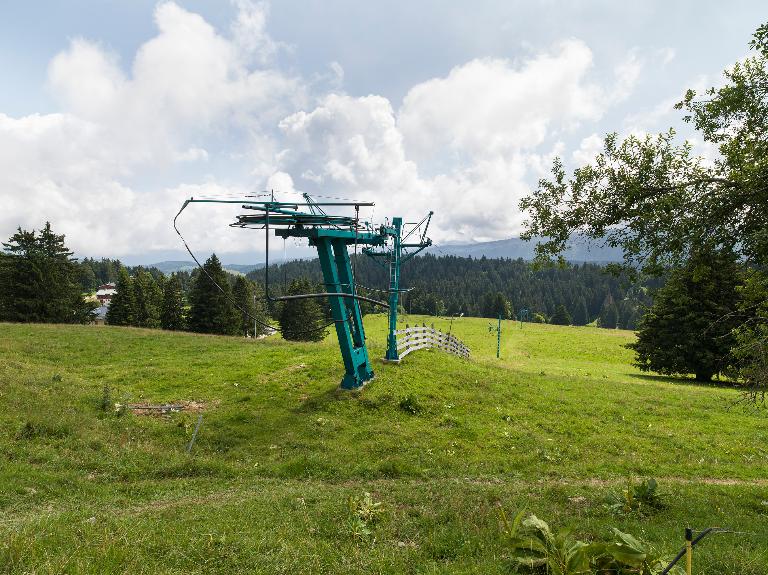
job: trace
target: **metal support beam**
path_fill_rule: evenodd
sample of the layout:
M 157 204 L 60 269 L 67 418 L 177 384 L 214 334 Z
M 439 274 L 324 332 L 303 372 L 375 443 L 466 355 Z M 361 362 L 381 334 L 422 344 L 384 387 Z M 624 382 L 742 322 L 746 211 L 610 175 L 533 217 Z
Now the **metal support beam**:
M 345 374 L 340 386 L 345 389 L 358 389 L 373 377 L 373 372 L 370 366 L 365 340 L 363 325 L 358 303 L 355 299 L 336 296 L 328 296 L 345 370 Z M 314 240 L 318 253 L 325 284 L 329 291 L 350 294 L 354 294 L 354 281 L 346 242 L 342 239 L 325 236 Z
M 387 346 L 385 360 L 389 361 L 398 362 L 399 358 L 397 347 L 396 331 L 400 288 L 400 277 L 401 241 L 402 217 L 393 217 L 393 247 L 389 263 L 390 267 L 389 290 L 389 320 Z

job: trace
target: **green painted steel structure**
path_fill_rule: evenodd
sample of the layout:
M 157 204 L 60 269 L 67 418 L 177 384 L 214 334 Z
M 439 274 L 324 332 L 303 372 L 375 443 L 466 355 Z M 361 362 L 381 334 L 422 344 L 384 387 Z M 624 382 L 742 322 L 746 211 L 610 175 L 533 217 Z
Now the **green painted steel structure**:
M 375 259 L 389 271 L 389 302 L 387 347 L 384 360 L 391 362 L 399 362 L 400 358 L 398 352 L 396 335 L 399 304 L 399 296 L 402 291 L 400 281 L 401 265 L 432 244 L 431 240 L 426 235 L 433 212 L 430 211 L 427 216 L 419 222 L 408 232 L 403 236 L 403 222 L 401 217 L 393 217 L 391 225 L 381 226 L 380 233 L 393 241 L 391 247 L 387 241 L 384 245 L 384 249 L 368 248 L 363 249 L 363 253 Z M 408 238 L 418 230 L 422 230 L 417 241 L 407 242 Z
M 497 350 L 496 357 L 500 359 L 500 345 L 502 326 L 502 314 L 499 314 L 498 319 L 498 323 L 497 327 L 492 327 L 494 326 L 489 325 L 489 332 L 496 332 L 497 338 Z
M 368 352 L 359 301 L 366 301 L 389 308 L 389 329 L 385 360 L 399 361 L 395 332 L 397 328 L 397 313 L 399 302 L 401 265 L 432 244 L 426 233 L 432 216 L 431 212 L 403 236 L 403 220 L 399 217 L 379 227 L 359 220 L 359 207 L 374 205 L 368 202 L 317 202 L 304 193 L 305 203 L 275 201 L 274 196 L 268 201 L 197 199 L 192 198 L 186 201 L 176 218 L 188 204 L 194 202 L 217 203 L 239 203 L 243 209 L 255 212 L 238 216 L 232 227 L 264 229 L 267 237 L 266 250 L 268 258 L 270 227 L 274 228 L 275 235 L 284 238 L 304 238 L 317 249 L 326 290 L 321 293 L 271 297 L 269 291 L 269 266 L 268 259 L 265 272 L 265 290 L 267 298 L 274 301 L 308 298 L 328 298 L 345 370 L 340 386 L 345 389 L 358 389 L 374 377 Z M 363 245 L 362 251 L 389 270 L 388 303 L 357 295 L 353 266 L 349 253 L 351 245 Z M 322 209 L 327 206 L 354 207 L 355 217 L 326 214 Z M 421 232 L 416 242 L 406 240 L 417 231 Z M 309 211 L 299 211 L 299 207 L 306 207 Z

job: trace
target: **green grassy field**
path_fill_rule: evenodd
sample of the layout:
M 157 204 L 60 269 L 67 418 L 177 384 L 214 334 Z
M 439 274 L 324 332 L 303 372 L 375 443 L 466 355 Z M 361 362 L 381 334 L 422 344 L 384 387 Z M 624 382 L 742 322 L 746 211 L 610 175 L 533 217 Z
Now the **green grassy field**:
M 343 370 L 334 336 L 319 344 L 290 344 L 275 337 L 259 341 L 111 327 L 0 324 L 0 573 L 510 573 L 510 560 L 497 519 L 500 505 L 509 512 L 525 508 L 557 527 L 570 527 L 580 538 L 604 537 L 610 525 L 635 534 L 671 556 L 681 546 L 684 527 L 724 526 L 745 533 L 708 538 L 696 554 L 695 573 L 753 575 L 768 574 L 768 418 L 733 407 L 737 390 L 645 375 L 631 367 L 630 332 L 505 323 L 500 361 L 495 358 L 495 335 L 488 332 L 488 320 L 463 318 L 453 323 L 453 332 L 469 344 L 474 356 L 470 362 L 435 351 L 416 351 L 399 366 L 374 361 L 376 379 L 359 393 L 337 390 Z M 657 478 L 668 507 L 648 517 L 612 515 L 603 501 L 631 478 Z M 111 403 L 193 400 L 205 403 L 203 423 L 191 456 L 185 452 L 198 414 L 180 413 L 167 417 L 121 416 L 101 408 L 106 385 Z M 356 535 L 347 500 L 368 491 L 384 510 L 367 535 Z M 383 356 L 385 323 L 382 316 L 368 316 L 366 326 L 372 357 Z M 408 395 L 418 414 L 402 409 L 401 403 Z

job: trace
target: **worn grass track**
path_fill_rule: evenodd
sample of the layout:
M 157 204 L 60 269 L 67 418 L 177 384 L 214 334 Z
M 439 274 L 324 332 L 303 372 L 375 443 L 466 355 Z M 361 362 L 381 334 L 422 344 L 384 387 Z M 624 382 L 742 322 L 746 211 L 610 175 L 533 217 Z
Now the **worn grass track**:
M 557 526 L 568 526 L 585 538 L 601 535 L 612 525 L 631 531 L 671 554 L 679 547 L 684 527 L 728 526 L 748 534 L 708 540 L 696 557 L 697 573 L 768 574 L 768 423 L 764 414 L 750 414 L 734 406 L 737 390 L 641 374 L 631 367 L 631 353 L 621 346 L 633 337 L 629 332 L 508 323 L 503 327 L 502 360 L 495 359 L 495 335 L 487 332 L 488 320 L 454 320 L 453 330 L 474 352 L 470 362 L 435 352 L 414 352 L 400 366 L 375 362 L 376 379 L 360 393 L 339 392 L 341 364 L 333 337 L 319 344 L 293 344 L 274 338 L 258 341 L 122 328 L 0 324 L 0 573 L 188 573 L 192 572 L 337 573 L 497 573 L 510 572 L 496 510 L 526 508 Z M 620 489 L 628 477 L 656 476 L 669 507 L 647 518 L 612 516 L 602 503 L 608 492 Z M 204 422 L 191 457 L 185 451 L 197 414 L 182 413 L 160 418 L 116 415 L 100 408 L 105 384 L 112 402 L 195 400 L 205 402 Z M 366 491 L 386 510 L 368 538 L 352 537 L 346 499 Z M 384 318 L 372 315 L 365 319 L 373 358 L 383 356 Z M 419 407 L 416 415 L 399 408 L 406 395 Z M 447 330 L 447 320 L 434 325 Z

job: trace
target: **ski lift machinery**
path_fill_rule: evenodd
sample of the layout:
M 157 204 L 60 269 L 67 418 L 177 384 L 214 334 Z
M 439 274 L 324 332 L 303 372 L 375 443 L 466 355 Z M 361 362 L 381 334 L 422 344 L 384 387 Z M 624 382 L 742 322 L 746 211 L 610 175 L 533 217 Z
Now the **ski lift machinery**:
M 358 389 L 374 377 L 368 353 L 359 302 L 364 301 L 388 309 L 388 330 L 387 347 L 384 361 L 399 362 L 396 336 L 399 295 L 403 291 L 400 286 L 400 266 L 433 243 L 426 235 L 433 213 L 431 211 L 407 232 L 401 217 L 393 217 L 391 221 L 378 226 L 359 219 L 360 207 L 374 207 L 373 202 L 337 201 L 315 201 L 307 194 L 303 194 L 304 202 L 290 202 L 276 201 L 273 193 L 268 201 L 209 199 L 187 199 L 174 219 L 174 228 L 192 257 L 199 263 L 176 226 L 176 220 L 189 203 L 236 203 L 251 213 L 238 215 L 232 227 L 264 230 L 266 239 L 265 296 L 271 302 L 316 298 L 328 298 L 345 370 L 341 385 L 342 389 Z M 280 238 L 304 238 L 317 250 L 325 286 L 325 292 L 271 297 L 269 289 L 269 246 L 270 228 Z M 388 271 L 388 290 L 378 290 L 389 294 L 385 302 L 358 295 L 354 274 L 354 267 L 348 251 L 353 245 L 356 256 L 358 246 L 362 246 L 362 253 L 371 258 Z M 329 215 L 323 208 L 354 208 L 354 215 Z

